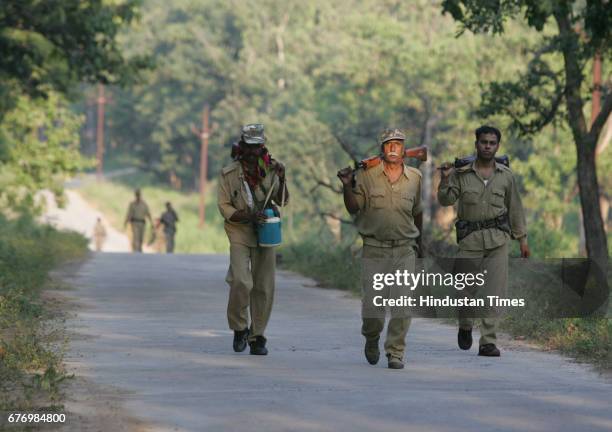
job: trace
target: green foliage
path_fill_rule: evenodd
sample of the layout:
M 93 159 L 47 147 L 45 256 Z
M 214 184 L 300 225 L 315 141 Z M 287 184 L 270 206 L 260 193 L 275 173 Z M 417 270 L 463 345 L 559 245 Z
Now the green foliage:
M 25 216 L 17 220 L 9 220 L 0 215 L 0 410 L 35 408 L 48 399 L 53 403 L 59 396 L 58 384 L 66 377 L 61 366 L 62 354 L 57 345 L 57 331 L 50 323 L 51 316 L 40 296 L 40 291 L 48 282 L 48 274 L 53 267 L 66 260 L 82 258 L 87 250 L 87 240 L 78 234 L 58 231 L 48 226 L 39 226 L 32 219 Z
M 286 163 L 293 192 L 290 211 L 305 220 L 324 219 L 326 214 L 345 218 L 335 172 L 352 161 L 378 153 L 376 138 L 384 126 L 395 125 L 409 129 L 409 146 L 428 144 L 435 162 L 472 152 L 472 132 L 480 120 L 472 115 L 478 106 L 480 82 L 494 76 L 512 78 L 524 63 L 522 47 L 535 45 L 540 37 L 523 26 L 513 24 L 516 36 L 508 41 L 468 35 L 459 42 L 454 36 L 451 17 L 441 16 L 437 7 L 424 0 L 400 4 L 394 1 L 282 1 L 248 2 L 208 0 L 197 2 L 178 0 L 170 2 L 151 1 L 143 12 L 141 27 L 125 37 L 126 51 L 146 50 L 158 57 L 157 68 L 145 75 L 143 82 L 127 90 L 113 90 L 113 103 L 109 108 L 110 135 L 117 146 L 114 152 L 138 156 L 140 167 L 155 174 L 163 183 L 176 176 L 187 191 L 196 185 L 199 172 L 200 143 L 191 126 L 200 126 L 203 104 L 210 104 L 213 129 L 209 150 L 209 176 L 214 178 L 229 160 L 230 145 L 238 138 L 239 125 L 257 120 L 265 124 L 272 155 Z M 494 61 L 502 55 L 511 56 L 518 61 L 503 65 Z
M 508 21 L 514 18 L 521 17 L 532 27 L 538 31 L 542 31 L 549 20 L 556 14 L 572 14 L 573 22 L 580 22 L 588 38 L 586 42 L 589 48 L 587 56 L 592 56 L 595 50 L 611 50 L 609 43 L 611 35 L 612 11 L 612 5 L 606 1 L 593 1 L 585 2 L 573 0 L 556 1 L 552 0 L 443 0 L 442 5 L 443 11 L 450 14 L 457 21 L 461 23 L 461 33 L 466 30 L 478 33 L 489 33 L 500 34 L 506 30 Z
M 71 0 L 49 2 L 34 0 L 4 0 L 0 9 L 0 119 L 12 106 L 12 102 L 21 95 L 35 97 L 45 97 L 52 91 L 66 94 L 79 82 L 125 83 L 132 79 L 137 71 L 147 64 L 147 59 L 139 55 L 127 60 L 118 46 L 117 38 L 119 31 L 136 18 L 140 0 L 110 1 L 95 0 L 91 1 Z
M 609 31 L 612 26 L 612 5 L 608 2 L 545 1 L 517 0 L 498 1 L 444 0 L 443 11 L 452 15 L 454 19 L 460 23 L 462 32 L 467 29 L 475 33 L 487 33 L 502 34 L 508 27 L 508 21 L 522 14 L 528 25 L 547 35 L 536 49 L 532 50 L 528 66 L 517 78 L 510 81 L 493 81 L 483 92 L 482 98 L 483 102 L 477 113 L 484 117 L 500 114 L 507 116 L 510 127 L 521 134 L 533 134 L 539 132 L 546 125 L 565 115 L 564 111 L 560 109 L 565 96 L 566 80 L 572 79 L 579 80 L 570 84 L 579 88 L 584 78 L 582 72 L 571 78 L 566 78 L 566 71 L 570 66 L 562 61 L 564 46 L 570 45 L 582 69 L 597 51 L 606 59 L 612 52 L 612 36 Z M 555 31 L 555 23 L 548 25 L 550 21 L 560 22 L 567 15 L 584 33 L 582 38 L 578 32 L 565 33 L 560 29 Z M 588 86 L 583 86 L 583 92 L 589 92 Z
M 31 99 L 23 95 L 17 99 L 14 107 L 0 122 L 0 207 L 16 211 L 31 211 L 35 206 L 35 194 L 42 189 L 49 189 L 59 197 L 62 192 L 65 179 L 86 167 L 91 166 L 91 162 L 84 159 L 79 152 L 79 131 L 83 119 L 71 111 L 62 97 L 55 93 L 49 93 L 48 99 Z

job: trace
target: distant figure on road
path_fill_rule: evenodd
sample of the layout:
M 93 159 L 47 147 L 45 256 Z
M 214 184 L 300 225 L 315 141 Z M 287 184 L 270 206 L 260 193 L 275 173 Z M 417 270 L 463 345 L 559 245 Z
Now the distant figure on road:
M 130 203 L 124 224 L 125 228 L 129 222 L 130 223 L 132 232 L 132 252 L 142 252 L 142 245 L 144 237 L 146 222 L 147 217 L 152 227 L 154 225 L 147 205 L 145 201 L 141 199 L 141 191 L 137 188 L 135 191 L 135 200 Z
M 170 202 L 166 202 L 166 211 L 162 215 L 159 222 L 163 225 L 163 229 L 166 246 L 166 253 L 173 253 L 174 251 L 175 244 L 176 224 L 179 220 L 178 216 L 172 206 Z
M 96 223 L 94 227 L 94 235 L 95 251 L 101 251 L 107 236 L 106 230 L 102 222 L 100 217 L 98 217 Z
M 258 224 L 265 223 L 264 207 L 273 208 L 271 203 L 266 204 L 266 195 L 279 205 L 288 195 L 285 180 L 285 167 L 279 162 L 272 159 L 265 146 L 264 126 L 260 124 L 249 124 L 242 128 L 241 140 L 233 153 L 234 161 L 223 169 L 219 180 L 218 199 L 219 209 L 225 220 L 224 227 L 230 242 L 230 264 L 226 280 L 230 287 L 229 299 L 227 313 L 229 326 L 234 332 L 233 349 L 237 352 L 244 352 L 248 340 L 251 355 L 267 355 L 265 332 L 272 308 L 275 285 L 275 248 L 259 246 L 256 232 Z M 249 308 L 252 322 L 249 329 Z

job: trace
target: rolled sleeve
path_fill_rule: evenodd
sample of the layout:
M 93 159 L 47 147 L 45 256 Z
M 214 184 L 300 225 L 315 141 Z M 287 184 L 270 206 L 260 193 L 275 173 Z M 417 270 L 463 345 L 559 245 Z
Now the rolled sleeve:
M 360 170 L 355 173 L 355 185 L 352 189 L 354 195 L 357 202 L 359 206 L 360 211 L 364 209 L 366 205 L 366 190 L 365 186 L 363 182 L 362 171 Z
M 447 180 L 441 180 L 438 189 L 437 197 L 440 205 L 445 206 L 450 206 L 454 204 L 457 200 L 460 194 L 460 189 L 457 177 L 456 172 L 452 172 Z

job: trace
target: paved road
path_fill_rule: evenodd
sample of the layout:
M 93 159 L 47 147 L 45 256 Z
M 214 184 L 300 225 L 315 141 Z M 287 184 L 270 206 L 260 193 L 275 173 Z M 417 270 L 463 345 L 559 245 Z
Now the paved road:
M 77 288 L 71 293 L 81 305 L 77 316 L 67 324 L 81 336 L 74 338 L 68 358 L 70 368 L 105 388 L 120 388 L 114 395 L 129 414 L 149 425 L 145 430 L 206 431 L 536 431 L 612 431 L 612 384 L 593 371 L 556 355 L 520 348 L 506 349 L 500 359 L 478 358 L 475 350 L 463 352 L 456 349 L 454 329 L 428 320 L 415 320 L 408 340 L 407 367 L 402 371 L 387 370 L 385 361 L 374 367 L 367 364 L 362 355 L 358 301 L 341 292 L 314 288 L 309 280 L 285 271 L 278 274 L 276 302 L 268 332 L 270 356 L 260 357 L 233 353 L 225 318 L 227 290 L 224 279 L 228 258 L 224 256 L 96 254 L 80 268 L 71 281 Z

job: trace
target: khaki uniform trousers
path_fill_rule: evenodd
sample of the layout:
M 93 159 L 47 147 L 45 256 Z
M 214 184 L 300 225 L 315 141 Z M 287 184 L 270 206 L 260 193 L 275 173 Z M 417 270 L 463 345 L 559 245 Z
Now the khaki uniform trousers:
M 395 247 L 378 247 L 365 244 L 362 250 L 362 269 L 373 266 L 366 261 L 375 262 L 376 272 L 394 273 L 399 269 L 414 272 L 416 256 L 413 244 L 407 244 Z M 362 287 L 362 335 L 368 340 L 378 338 L 383 330 L 387 313 L 383 307 L 373 307 L 373 296 L 380 296 L 384 298 L 397 298 L 401 295 L 409 295 L 409 288 L 401 288 L 401 292 L 391 286 L 375 292 L 372 287 L 372 281 L 365 276 Z M 411 318 L 405 309 L 401 310 L 391 309 L 391 315 L 388 325 L 384 348 L 387 355 L 403 359 L 406 343 L 405 339 L 411 322 Z
M 103 236 L 95 236 L 94 238 L 95 246 L 95 250 L 98 251 L 102 251 L 102 248 L 105 241 L 105 237 Z
M 507 292 L 508 266 L 508 247 L 506 243 L 501 246 L 491 249 L 487 249 L 479 251 L 459 250 L 455 267 L 455 272 L 468 273 L 485 273 L 485 285 L 481 287 L 474 286 L 464 289 L 459 295 L 482 298 L 488 303 L 487 295 L 494 295 L 505 297 Z M 496 335 L 499 319 L 495 317 L 477 318 L 480 322 L 480 330 L 481 336 L 479 342 L 480 346 L 487 344 L 496 344 L 497 340 Z M 472 329 L 475 318 L 464 315 L 469 314 L 469 308 L 463 309 L 459 308 L 459 328 L 467 330 Z M 487 315 L 492 315 L 495 310 L 489 310 Z
M 145 221 L 141 222 L 131 222 L 132 238 L 132 252 L 142 252 L 142 247 L 144 239 L 145 231 Z
M 230 243 L 230 266 L 227 274 L 226 281 L 230 287 L 229 299 L 227 311 L 228 323 L 231 330 L 239 331 L 248 328 L 248 310 L 250 309 L 251 322 L 249 336 L 249 341 L 255 340 L 256 336 L 263 336 L 272 310 L 275 286 L 275 247 L 249 247 L 245 245 L 236 243 Z

